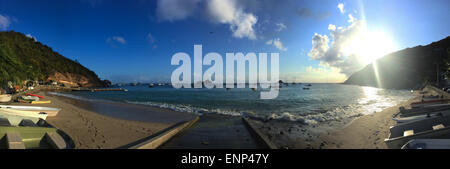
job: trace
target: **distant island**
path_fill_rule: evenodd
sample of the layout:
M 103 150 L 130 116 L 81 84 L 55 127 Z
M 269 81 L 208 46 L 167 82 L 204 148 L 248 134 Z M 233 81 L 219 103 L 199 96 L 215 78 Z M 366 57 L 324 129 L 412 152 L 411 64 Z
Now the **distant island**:
M 104 87 L 108 85 L 109 81 L 103 81 L 92 71 L 83 66 L 79 63 L 65 57 L 54 51 L 49 47 L 21 33 L 12 31 L 5 32 L 0 32 L 0 85 L 4 86 L 11 82 L 15 85 L 24 85 L 30 81 L 44 83 L 55 83 L 62 84 L 68 87 Z
M 365 86 L 369 86 L 392 89 L 419 89 L 428 84 L 432 84 L 440 86 L 447 85 L 446 80 L 448 75 L 450 62 L 450 36 L 437 42 L 434 42 L 426 46 L 419 46 L 398 51 L 385 56 L 379 59 L 374 63 L 369 64 L 361 70 L 351 75 L 344 83 Z

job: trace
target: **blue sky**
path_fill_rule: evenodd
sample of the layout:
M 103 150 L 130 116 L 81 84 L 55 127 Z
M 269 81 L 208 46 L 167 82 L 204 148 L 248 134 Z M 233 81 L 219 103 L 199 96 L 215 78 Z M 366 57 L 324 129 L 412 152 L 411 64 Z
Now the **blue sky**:
M 419 45 L 425 45 L 444 38 L 450 35 L 450 13 L 448 9 L 450 0 L 397 0 L 393 1 L 383 0 L 370 1 L 324 0 L 305 1 L 287 0 L 258 0 L 223 0 L 219 1 L 193 0 L 64 0 L 42 0 L 38 1 L 20 0 L 0 0 L 0 30 L 12 30 L 28 34 L 65 56 L 78 61 L 98 74 L 102 79 L 109 79 L 114 82 L 135 81 L 169 81 L 171 73 L 176 67 L 170 65 L 171 56 L 177 52 L 185 52 L 193 56 L 193 44 L 203 44 L 203 53 L 216 52 L 225 56 L 225 52 L 280 52 L 280 77 L 288 81 L 311 82 L 341 82 L 353 72 L 379 57 L 357 49 L 362 47 L 366 51 L 384 51 L 379 54 Z

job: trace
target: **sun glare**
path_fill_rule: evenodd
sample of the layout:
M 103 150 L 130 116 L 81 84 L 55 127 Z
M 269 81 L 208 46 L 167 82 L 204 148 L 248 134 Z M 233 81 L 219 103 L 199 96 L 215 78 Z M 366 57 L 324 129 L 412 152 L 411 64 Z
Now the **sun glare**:
M 342 46 L 343 50 L 346 55 L 355 55 L 360 58 L 361 63 L 365 64 L 365 65 L 373 62 L 377 59 L 381 57 L 394 51 L 395 47 L 390 37 L 384 33 L 379 31 L 371 31 L 364 29 L 356 34 L 350 39 L 346 45 Z

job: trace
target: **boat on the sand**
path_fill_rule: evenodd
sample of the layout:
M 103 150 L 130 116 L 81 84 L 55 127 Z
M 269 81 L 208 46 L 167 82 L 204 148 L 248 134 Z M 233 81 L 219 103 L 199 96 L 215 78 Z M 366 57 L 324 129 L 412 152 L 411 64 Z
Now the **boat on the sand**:
M 440 110 L 426 111 L 420 111 L 408 112 L 400 113 L 399 117 L 409 117 L 423 115 L 425 115 L 429 114 L 427 115 L 438 114 L 450 114 L 450 109 L 444 109 Z
M 423 120 L 406 123 L 397 125 L 390 128 L 390 133 L 388 138 L 384 140 L 388 147 L 396 149 L 400 148 L 406 143 L 411 140 L 416 139 L 445 139 L 450 138 L 450 116 L 446 116 L 442 117 L 435 117 Z
M 65 133 L 61 130 L 57 129 L 47 123 L 43 119 L 38 123 L 34 123 L 26 119 L 22 120 L 19 126 L 13 126 L 9 124 L 9 119 L 5 118 L 0 118 L 0 149 L 71 149 L 75 148 L 74 141 Z
M 446 103 L 450 102 L 450 99 L 435 99 L 431 100 L 417 102 L 414 102 L 409 105 L 414 108 L 418 108 L 431 105 L 438 104 Z
M 41 99 L 39 97 L 33 96 L 21 96 L 21 99 L 27 101 L 38 101 Z
M 22 106 L 4 105 L 0 105 L 0 110 L 7 109 L 12 110 L 16 110 L 32 112 L 37 113 L 43 112 L 47 114 L 49 118 L 50 117 L 53 117 L 57 115 L 61 109 L 59 108 L 44 107 L 32 106 Z
M 406 117 L 393 118 L 393 120 L 397 122 L 398 123 L 405 123 L 417 121 L 423 120 L 435 117 L 441 117 L 450 115 L 450 111 L 449 111 L 442 113 L 443 112 L 437 113 L 431 113 L 419 115 Z
M 450 139 L 415 139 L 407 142 L 402 148 L 403 149 L 450 149 Z
M 0 102 L 4 102 L 2 103 L 6 102 L 10 102 L 12 98 L 12 96 L 8 94 L 4 94 L 0 95 Z
M 23 119 L 27 119 L 32 121 L 35 123 L 36 123 L 41 119 L 45 120 L 46 119 L 48 115 L 46 113 L 42 112 L 32 112 L 19 110 L 7 109 L 0 109 L 0 118 L 7 118 L 11 124 L 11 125 L 15 126 L 19 125 L 19 124 Z
M 26 96 L 34 96 L 40 98 L 42 98 L 43 100 L 44 96 L 36 95 L 37 94 L 26 93 Z
M 32 101 L 31 104 L 50 104 L 51 102 L 51 100 L 48 100 L 44 101 Z
M 404 114 L 414 112 L 427 112 L 440 111 L 450 109 L 450 104 L 446 103 L 442 104 L 437 104 L 425 106 L 417 108 L 405 109 L 403 106 L 399 107 L 399 110 L 401 114 Z

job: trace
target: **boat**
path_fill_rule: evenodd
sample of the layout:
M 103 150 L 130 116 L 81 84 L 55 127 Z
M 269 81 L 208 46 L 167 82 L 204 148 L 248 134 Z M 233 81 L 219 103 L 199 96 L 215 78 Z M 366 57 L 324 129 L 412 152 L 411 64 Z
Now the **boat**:
M 313 86 L 311 84 L 307 84 L 304 86 Z
M 303 90 L 309 90 L 311 88 L 304 87 Z
M 39 97 L 33 96 L 21 96 L 21 99 L 27 101 L 38 101 L 41 99 Z
M 31 104 L 50 104 L 51 102 L 51 100 L 46 100 L 48 101 L 32 101 Z
M 26 93 L 26 96 L 34 96 L 40 98 L 42 98 L 43 100 L 44 96 L 42 96 L 34 94 Z
M 412 108 L 418 108 L 422 107 L 436 104 L 440 104 L 450 102 L 450 99 L 435 99 L 431 100 L 417 102 L 414 102 L 410 104 Z
M 403 106 L 399 107 L 399 110 L 401 114 L 404 114 L 414 112 L 429 112 L 445 110 L 450 109 L 450 104 L 446 103 L 444 104 L 438 104 L 425 106 L 417 108 L 405 109 Z
M 407 142 L 401 149 L 450 149 L 450 139 L 415 139 Z
M 445 114 L 441 113 L 427 114 L 412 116 L 406 117 L 394 118 L 392 119 L 398 123 L 396 124 L 402 123 L 406 123 L 411 122 L 418 121 L 426 119 L 440 116 L 441 117 L 450 115 L 450 112 L 448 112 Z
M 9 124 L 9 119 L 5 118 L 0 118 L 0 149 L 71 149 L 76 148 L 73 140 L 65 133 L 63 131 L 53 127 L 43 120 L 39 121 L 39 123 L 34 123 L 29 120 L 25 119 L 21 121 L 19 126 L 13 126 Z
M 12 98 L 12 96 L 8 94 L 2 94 L 4 95 L 0 95 L 0 102 L 10 102 Z
M 0 109 L 0 117 L 7 118 L 11 124 L 11 125 L 15 126 L 19 125 L 19 124 L 23 119 L 27 119 L 32 121 L 35 123 L 37 123 L 40 119 L 44 120 L 46 119 L 48 115 L 46 113 L 42 112 L 32 112 L 19 110 L 5 109 Z
M 49 118 L 50 117 L 53 117 L 57 115 L 61 109 L 59 108 L 44 107 L 30 106 L 20 106 L 4 105 L 0 105 L 0 110 L 6 109 L 15 110 L 25 111 L 37 113 L 43 112 L 47 114 Z
M 450 114 L 450 109 L 443 109 L 441 110 L 424 111 L 417 111 L 401 113 L 400 116 L 401 117 L 407 117 L 423 115 L 432 114 Z
M 257 91 L 257 88 L 252 88 L 252 91 Z
M 450 138 L 450 116 L 445 116 L 443 117 L 436 117 L 430 118 L 423 120 L 406 123 L 397 125 L 390 128 L 390 133 L 388 138 L 384 140 L 389 148 L 397 149 L 402 147 L 406 143 L 411 140 L 416 139 L 439 139 Z

